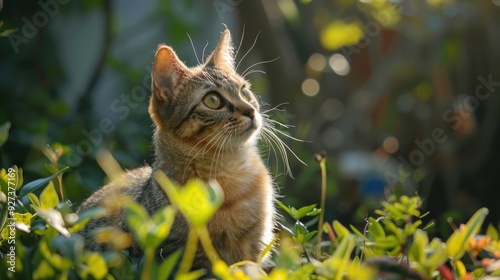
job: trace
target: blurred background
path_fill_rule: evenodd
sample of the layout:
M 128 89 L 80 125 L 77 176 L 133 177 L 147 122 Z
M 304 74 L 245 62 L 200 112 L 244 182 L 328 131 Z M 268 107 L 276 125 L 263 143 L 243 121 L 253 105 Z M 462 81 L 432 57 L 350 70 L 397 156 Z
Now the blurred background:
M 283 196 L 282 202 L 297 207 L 320 202 L 320 170 L 313 154 L 326 152 L 328 177 L 326 220 L 338 219 L 344 223 L 363 224 L 365 216 L 390 193 L 420 194 L 424 199 L 423 210 L 432 213 L 426 218 L 437 222 L 436 235 L 445 235 L 451 230 L 445 219 L 451 215 L 458 224 L 483 205 L 490 209 L 488 221 L 497 225 L 500 220 L 499 168 L 500 144 L 500 0 L 278 0 L 142 1 L 70 0 L 0 1 L 0 124 L 11 122 L 9 139 L 0 152 L 0 166 L 5 168 L 15 164 L 24 169 L 25 182 L 50 175 L 46 159 L 47 146 L 65 151 L 58 164 L 72 167 L 63 180 L 65 197 L 77 205 L 108 180 L 95 160 L 99 149 L 108 149 L 124 168 L 131 169 L 151 162 L 152 123 L 146 110 L 150 91 L 150 70 L 157 45 L 163 43 L 173 46 L 181 59 L 191 67 L 212 51 L 225 23 L 232 32 L 235 45 L 238 49 L 239 72 L 252 71 L 247 77 L 265 104 L 265 110 L 279 106 L 270 113 L 276 119 L 291 126 L 286 133 L 305 142 L 283 139 L 305 165 L 288 153 L 294 177 L 284 175 L 284 166 L 272 151 L 264 153 Z

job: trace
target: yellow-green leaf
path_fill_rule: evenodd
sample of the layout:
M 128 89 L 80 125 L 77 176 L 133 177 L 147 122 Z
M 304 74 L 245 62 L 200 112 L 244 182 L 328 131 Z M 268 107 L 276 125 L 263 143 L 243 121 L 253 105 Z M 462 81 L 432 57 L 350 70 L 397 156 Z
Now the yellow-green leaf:
M 105 260 L 104 259 L 99 253 L 94 252 L 92 253 L 91 253 L 87 261 L 88 268 L 90 273 L 94 278 L 98 279 L 102 279 L 107 275 L 108 271 Z
M 336 220 L 334 220 L 332 224 L 333 228 L 339 239 L 341 239 L 349 235 L 350 234 L 349 230 L 338 221 Z
M 223 198 L 223 193 L 218 184 L 214 182 L 207 184 L 199 180 L 190 180 L 185 186 L 181 188 L 176 187 L 163 172 L 157 172 L 153 175 L 157 181 L 164 190 L 172 203 L 186 218 L 193 226 L 197 227 L 206 225 L 210 219 L 212 217 L 222 204 Z
M 59 198 L 56 191 L 52 181 L 50 181 L 46 188 L 42 192 L 40 196 L 40 200 L 41 208 L 44 209 L 52 209 L 56 207 L 59 202 Z
M 488 213 L 488 209 L 484 208 L 481 208 L 471 217 L 467 223 L 460 228 L 454 231 L 447 241 L 446 243 L 447 247 L 447 256 L 454 260 L 458 260 L 462 257 L 465 252 L 466 247 L 471 237 L 478 233 L 485 218 Z
M 427 233 L 421 230 L 416 230 L 413 236 L 413 242 L 411 246 L 410 247 L 408 255 L 410 261 L 414 261 L 420 263 L 424 261 L 426 253 L 425 252 L 425 248 L 427 247 L 428 243 L 428 238 Z
M 490 240 L 497 241 L 499 238 L 499 234 L 496 228 L 491 224 L 489 224 L 486 233 L 486 235 L 490 237 L 492 239 Z
M 374 239 L 381 238 L 385 237 L 386 235 L 384 230 L 380 223 L 372 217 L 370 217 L 369 220 L 369 224 L 368 230 L 370 237 Z
M 457 272 L 461 279 L 467 272 L 465 266 L 462 261 L 458 260 L 455 262 L 456 270 Z

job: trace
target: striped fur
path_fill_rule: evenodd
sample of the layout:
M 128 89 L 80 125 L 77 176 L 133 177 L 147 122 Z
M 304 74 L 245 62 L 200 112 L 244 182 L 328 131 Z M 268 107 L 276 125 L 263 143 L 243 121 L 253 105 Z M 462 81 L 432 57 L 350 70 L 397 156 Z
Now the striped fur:
M 225 29 L 214 51 L 204 64 L 188 69 L 171 48 L 162 44 L 157 50 L 152 72 L 153 80 L 149 111 L 155 125 L 153 140 L 155 159 L 153 166 L 129 171 L 120 182 L 112 182 L 96 192 L 80 206 L 79 211 L 92 207 L 101 206 L 107 198 L 126 193 L 143 206 L 152 214 L 169 203 L 168 198 L 152 177 L 152 171 L 161 170 L 172 180 L 182 184 L 193 178 L 198 178 L 207 182 L 212 179 L 217 180 L 225 194 L 222 207 L 209 222 L 208 229 L 213 243 L 221 258 L 229 264 L 244 260 L 256 261 L 263 248 L 272 241 L 272 232 L 275 224 L 274 193 L 272 180 L 260 157 L 256 146 L 264 121 L 258 102 L 250 89 L 250 84 L 235 71 L 230 32 Z M 184 246 L 188 233 L 188 225 L 180 214 L 176 217 L 172 231 L 158 251 L 158 260 Z M 82 232 L 87 235 L 96 228 L 108 226 L 128 233 L 122 209 L 117 209 L 108 217 L 91 221 Z M 211 266 L 201 249 L 197 253 L 193 268 L 204 268 L 210 271 Z M 209 108 L 204 97 L 211 92 L 216 94 L 223 103 L 220 108 Z M 139 257 L 143 251 L 133 242 L 130 247 L 131 257 Z M 93 249 L 106 249 L 110 245 L 93 243 Z

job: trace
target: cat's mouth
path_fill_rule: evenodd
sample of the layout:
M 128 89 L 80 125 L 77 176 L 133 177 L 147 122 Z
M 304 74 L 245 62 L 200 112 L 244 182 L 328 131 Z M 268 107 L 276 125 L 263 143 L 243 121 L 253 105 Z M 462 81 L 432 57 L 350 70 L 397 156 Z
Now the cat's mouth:
M 259 126 L 259 124 L 258 120 L 254 118 L 250 120 L 242 126 L 242 127 L 239 134 L 243 137 L 249 137 L 258 130 Z

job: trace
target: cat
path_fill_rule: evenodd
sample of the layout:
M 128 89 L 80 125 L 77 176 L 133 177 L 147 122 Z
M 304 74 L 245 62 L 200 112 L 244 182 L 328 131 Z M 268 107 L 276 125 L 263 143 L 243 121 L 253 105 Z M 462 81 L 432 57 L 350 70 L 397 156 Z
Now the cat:
M 215 49 L 205 62 L 195 67 L 188 68 L 178 57 L 171 47 L 160 44 L 156 52 L 152 69 L 152 92 L 149 105 L 149 112 L 154 124 L 153 146 L 155 158 L 152 167 L 147 166 L 130 171 L 121 180 L 113 181 L 97 191 L 82 203 L 78 211 L 103 205 L 104 201 L 121 193 L 126 194 L 147 209 L 150 215 L 169 204 L 169 199 L 153 177 L 154 171 L 162 171 L 173 181 L 181 185 L 186 184 L 190 179 L 197 178 L 205 182 L 216 180 L 221 187 L 224 197 L 222 206 L 208 223 L 208 230 L 214 246 L 222 260 L 229 264 L 245 260 L 256 261 L 266 246 L 272 242 L 276 219 L 276 211 L 274 205 L 276 194 L 271 177 L 259 154 L 257 143 L 260 138 L 270 138 L 272 125 L 264 113 L 260 113 L 260 104 L 250 88 L 250 83 L 236 72 L 233 46 L 230 31 L 226 28 L 223 32 Z M 165 257 L 184 246 L 188 235 L 189 224 L 179 213 L 168 237 L 158 250 L 157 258 Z M 90 221 L 81 232 L 88 236 L 95 228 L 110 227 L 129 233 L 124 217 L 124 209 L 115 209 L 110 216 Z M 206 269 L 210 275 L 211 265 L 202 248 L 198 248 L 192 269 Z M 143 251 L 133 242 L 129 249 L 131 257 L 140 257 Z M 92 249 L 101 250 L 108 248 L 106 244 L 99 244 L 90 242 Z

